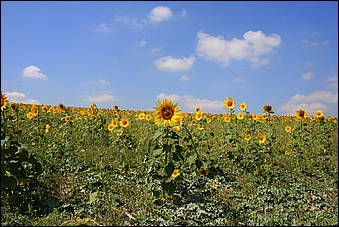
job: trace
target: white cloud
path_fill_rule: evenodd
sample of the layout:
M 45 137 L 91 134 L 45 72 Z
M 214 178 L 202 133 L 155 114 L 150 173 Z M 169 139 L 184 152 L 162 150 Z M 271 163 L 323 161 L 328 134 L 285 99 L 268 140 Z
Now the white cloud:
M 165 6 L 158 6 L 151 10 L 151 11 L 147 18 L 149 18 L 151 22 L 159 22 L 161 21 L 170 19 L 173 15 L 173 14 L 170 8 Z
M 46 80 L 48 80 L 47 76 L 42 73 L 41 73 L 39 68 L 33 65 L 26 67 L 22 72 L 22 76 L 27 77 L 39 79 Z
M 153 53 L 160 53 L 162 51 L 162 47 L 158 47 L 160 48 L 154 48 L 150 51 Z
M 310 62 L 306 62 L 303 64 L 310 67 L 314 65 L 314 63 Z
M 18 92 L 3 92 L 7 95 L 7 99 L 11 102 L 19 103 L 30 104 L 40 104 L 38 100 L 28 98 L 25 94 Z
M 267 36 L 261 31 L 254 32 L 250 31 L 246 32 L 243 36 L 244 39 L 240 39 L 234 38 L 230 41 L 226 40 L 221 36 L 215 37 L 208 34 L 202 31 L 197 32 L 198 43 L 196 49 L 199 55 L 207 59 L 215 61 L 219 63 L 223 66 L 229 66 L 231 59 L 237 60 L 241 60 L 246 59 L 252 62 L 252 67 L 258 67 L 265 64 L 269 63 L 269 59 L 260 59 L 259 56 L 267 54 L 274 51 L 273 47 L 277 47 L 281 44 L 281 39 L 279 35 L 273 34 L 271 36 Z
M 326 82 L 338 82 L 338 76 L 332 76 L 334 77 L 326 78 L 323 80 Z
M 86 99 L 85 100 L 85 101 L 92 102 L 107 102 L 116 100 L 112 95 L 105 93 L 103 94 L 96 95 L 96 94 L 90 96 Z
M 307 111 L 309 115 L 314 115 L 316 110 L 321 109 L 324 113 L 332 111 L 334 111 L 333 106 L 334 104 L 338 104 L 338 93 L 333 94 L 333 93 L 326 91 L 317 91 L 307 95 L 300 95 L 299 93 L 290 98 L 290 100 L 289 100 L 279 108 L 277 109 L 280 111 L 285 115 L 290 115 L 294 116 L 295 114 L 295 110 L 299 109 L 303 109 Z
M 181 16 L 183 17 L 187 16 L 187 11 L 183 8 L 181 11 Z
M 185 75 L 180 77 L 180 81 L 187 81 L 191 79 L 187 76 Z
M 106 23 L 100 23 L 94 30 L 97 32 L 104 32 L 108 33 L 113 31 L 113 29 L 108 27 L 108 24 Z
M 245 82 L 246 80 L 239 77 L 237 77 L 233 79 L 233 82 L 236 83 Z
M 162 101 L 163 99 L 167 99 L 171 98 L 173 102 L 174 101 L 179 103 L 177 107 L 181 109 L 182 112 L 195 112 L 196 108 L 200 108 L 202 112 L 211 113 L 215 111 L 221 111 L 225 110 L 224 106 L 223 105 L 223 101 L 210 100 L 204 99 L 198 99 L 191 95 L 188 95 L 180 96 L 176 94 L 172 94 L 168 95 L 164 93 L 161 93 L 156 96 L 157 101 Z
M 315 75 L 314 74 L 313 72 L 308 72 L 304 74 L 300 77 L 304 80 L 308 80 Z
M 194 56 L 192 56 L 188 58 L 184 57 L 181 59 L 176 59 L 171 56 L 166 56 L 154 61 L 154 63 L 159 70 L 164 71 L 166 70 L 171 71 L 176 71 L 189 70 L 193 65 L 196 59 Z
M 144 40 L 138 41 L 135 43 L 140 47 L 141 47 L 147 44 L 147 40 L 146 42 L 145 38 L 142 39 Z
M 313 42 L 311 42 L 307 40 L 303 40 L 302 43 L 304 43 L 304 44 L 313 46 L 326 45 L 330 43 L 330 42 L 326 40 L 327 41 L 321 42 L 317 42 L 319 41 Z
M 99 80 L 100 83 L 104 85 L 110 85 L 110 82 L 108 81 L 103 80 Z

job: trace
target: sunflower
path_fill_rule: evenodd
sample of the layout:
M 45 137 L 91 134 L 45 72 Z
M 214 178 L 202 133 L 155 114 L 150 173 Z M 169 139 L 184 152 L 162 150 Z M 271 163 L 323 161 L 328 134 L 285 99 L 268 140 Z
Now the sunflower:
M 259 144 L 261 144 L 265 143 L 266 139 L 266 136 L 265 136 L 261 134 L 259 136 Z
M 31 112 L 28 112 L 26 115 L 27 118 L 32 119 L 34 116 L 35 115 Z
M 150 114 L 147 114 L 145 118 L 147 121 L 150 121 L 152 117 Z
M 285 155 L 289 156 L 292 152 L 290 150 L 286 150 L 285 153 Z
M 229 123 L 231 120 L 232 119 L 228 116 L 226 114 L 224 118 L 225 122 Z
M 253 120 L 258 120 L 259 119 L 259 115 L 256 113 L 255 112 L 252 116 Z
M 70 120 L 70 116 L 68 115 L 65 117 L 65 121 L 68 122 Z
M 251 139 L 251 135 L 249 134 L 247 135 L 246 135 L 244 139 L 247 141 L 249 141 Z
M 115 124 L 114 126 L 111 122 L 108 126 L 108 130 L 111 131 L 115 128 Z
M 207 167 L 206 169 L 202 168 L 199 173 L 199 174 L 207 176 L 209 175 L 209 170 Z
M 127 127 L 129 124 L 129 120 L 126 118 L 122 118 L 120 121 L 120 126 L 123 127 Z
M 58 107 L 58 109 L 62 111 L 66 109 L 65 105 L 61 103 L 59 103 L 57 107 Z
M 245 116 L 244 113 L 240 112 L 237 114 L 237 119 L 242 120 L 244 117 Z
M 228 99 L 227 97 L 224 101 L 224 107 L 227 109 L 232 110 L 234 108 L 235 104 L 235 102 L 233 98 L 228 97 Z
M 240 105 L 240 109 L 244 111 L 245 111 L 247 106 L 245 102 L 242 102 Z
M 180 110 L 181 109 L 177 108 L 178 103 L 176 102 L 172 102 L 172 99 L 165 99 L 162 101 L 158 101 L 156 108 L 155 106 L 153 112 L 154 120 L 157 125 L 161 125 L 162 124 L 167 127 L 168 126 L 172 126 L 176 121 L 176 120 L 180 115 Z
M 48 132 L 50 128 L 50 125 L 48 124 L 46 124 L 45 129 L 45 133 L 49 133 Z
M 1 111 L 6 107 L 8 103 L 7 99 L 7 95 L 2 93 L 2 90 L 1 92 Z
M 315 114 L 317 118 L 324 116 L 323 113 L 323 111 L 321 110 L 317 110 Z
M 143 112 L 138 115 L 138 120 L 142 120 L 145 119 L 145 115 L 146 117 L 145 112 L 144 114 Z
M 175 178 L 179 176 L 180 174 L 178 170 L 176 169 L 175 169 L 172 174 L 172 177 Z
M 204 128 L 204 126 L 199 124 L 198 127 L 197 125 L 198 130 L 203 130 Z
M 196 112 L 200 112 L 201 111 L 199 107 L 197 109 L 196 107 Z
M 307 117 L 308 115 L 307 111 L 305 110 L 299 109 L 295 111 L 295 114 L 298 119 L 303 119 Z
M 270 105 L 265 104 L 262 108 L 264 113 L 274 113 L 272 109 L 272 106 Z
M 291 126 L 286 126 L 285 129 L 285 131 L 289 133 L 289 131 L 290 133 L 292 129 Z
M 118 125 L 118 120 L 119 119 L 115 118 L 111 120 L 111 124 L 115 127 Z
M 122 136 L 123 132 L 123 130 L 119 130 L 117 133 L 117 136 Z
M 196 112 L 195 117 L 197 121 L 201 120 L 203 116 L 203 113 L 201 111 L 197 111 L 199 112 Z

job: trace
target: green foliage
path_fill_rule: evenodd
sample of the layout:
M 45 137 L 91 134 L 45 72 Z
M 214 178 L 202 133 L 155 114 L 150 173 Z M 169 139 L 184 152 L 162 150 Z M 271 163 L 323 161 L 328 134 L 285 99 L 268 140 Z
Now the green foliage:
M 25 116 L 30 111 L 31 105 L 18 105 L 16 112 L 6 107 L 2 113 L 1 126 L 2 184 L 1 225 L 67 225 L 193 225 L 212 226 L 231 225 L 338 225 L 338 121 L 328 120 L 324 121 L 305 119 L 301 122 L 287 116 L 269 116 L 254 121 L 246 111 L 244 119 L 239 119 L 230 110 L 230 122 L 226 122 L 223 115 L 207 115 L 199 120 L 195 119 L 194 115 L 186 114 L 179 128 L 158 126 L 151 120 L 137 119 L 138 111 L 116 111 L 84 108 L 74 111 L 68 108 L 62 111 L 46 112 L 38 105 L 39 114 L 30 119 Z M 111 120 L 126 118 L 130 121 L 127 127 L 116 126 L 112 131 L 107 130 Z M 285 131 L 286 126 L 292 127 L 290 132 Z M 46 132 L 45 125 L 50 124 L 50 129 Z M 65 121 L 65 116 L 70 116 L 70 121 Z M 266 136 L 260 143 L 260 135 Z

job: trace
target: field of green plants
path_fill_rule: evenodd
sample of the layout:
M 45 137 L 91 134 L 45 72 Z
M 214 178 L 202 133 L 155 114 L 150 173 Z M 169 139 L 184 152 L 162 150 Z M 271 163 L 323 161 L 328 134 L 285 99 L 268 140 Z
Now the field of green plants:
M 263 106 L 263 113 L 251 113 L 242 102 L 239 113 L 235 113 L 235 101 L 231 99 L 225 100 L 225 114 L 207 114 L 197 106 L 196 113 L 181 113 L 178 104 L 168 100 L 155 104 L 154 111 L 121 110 L 116 105 L 111 109 L 98 109 L 94 103 L 88 108 L 69 107 L 60 103 L 56 106 L 11 103 L 2 92 L 1 97 L 1 226 L 26 225 L 30 226 L 43 225 L 61 226 L 138 225 L 183 225 L 187 226 L 200 225 L 207 226 L 214 225 L 282 225 L 286 226 L 297 225 L 338 225 L 338 119 L 323 114 L 321 109 L 312 115 L 303 110 L 296 110 L 296 116 L 276 116 L 269 105 Z

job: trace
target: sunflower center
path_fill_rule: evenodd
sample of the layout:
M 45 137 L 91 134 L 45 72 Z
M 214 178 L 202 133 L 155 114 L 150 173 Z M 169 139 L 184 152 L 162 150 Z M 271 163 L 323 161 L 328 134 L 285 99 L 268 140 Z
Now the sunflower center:
M 227 104 L 228 106 L 232 106 L 233 104 L 232 100 L 231 102 L 230 100 Z
M 166 120 L 171 119 L 174 114 L 174 112 L 173 108 L 169 107 L 164 107 L 161 109 L 162 117 L 162 118 Z

